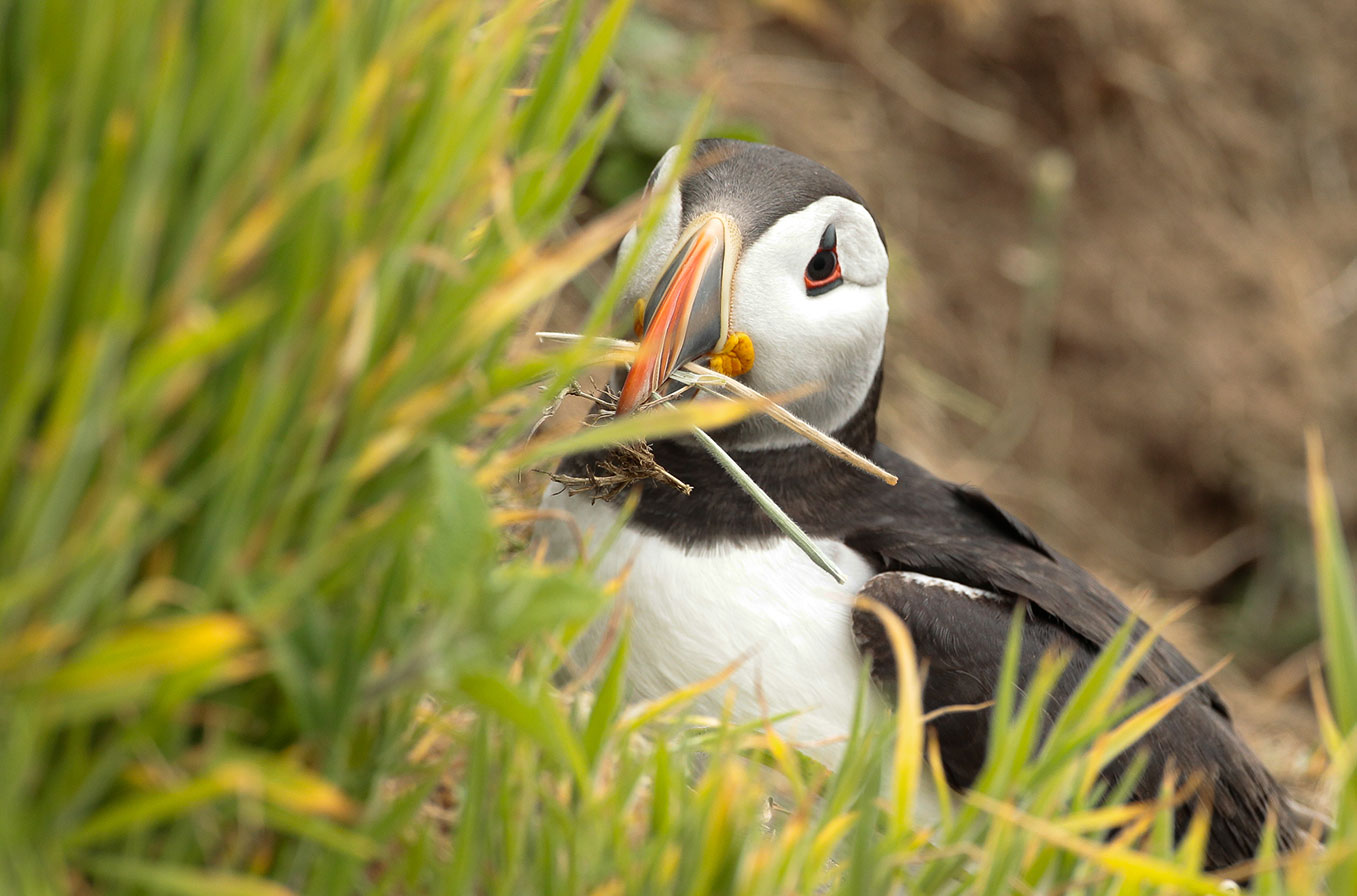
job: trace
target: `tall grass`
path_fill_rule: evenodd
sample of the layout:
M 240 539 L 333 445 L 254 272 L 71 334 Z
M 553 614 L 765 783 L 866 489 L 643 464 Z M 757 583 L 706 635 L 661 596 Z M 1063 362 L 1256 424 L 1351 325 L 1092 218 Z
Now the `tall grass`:
M 561 227 L 618 110 L 617 100 L 596 105 L 599 76 L 627 4 L 394 0 L 385 3 L 0 0 L 0 658 L 0 891 L 278 892 L 255 878 L 313 892 L 388 891 L 419 880 L 417 810 L 437 775 L 409 759 L 418 700 L 477 669 L 503 670 L 514 644 L 597 608 L 600 596 L 582 573 L 500 563 L 502 548 L 487 497 L 470 479 L 492 426 L 513 433 L 533 420 L 531 389 L 553 360 L 508 351 L 520 315 L 608 248 L 620 231 L 611 218 L 561 244 Z
M 561 645 L 607 602 L 585 565 L 546 568 L 522 544 L 506 473 L 599 435 L 514 447 L 585 356 L 520 351 L 521 317 L 612 245 L 635 210 L 624 208 L 566 236 L 569 210 L 620 108 L 596 89 L 627 2 L 228 2 L 0 0 L 0 777 L 0 893 L 794 893 L 1216 892 L 1220 881 L 1199 871 L 1205 827 L 1173 842 L 1171 804 L 1126 808 L 1098 788 L 1096 772 L 1165 708 L 1117 705 L 1141 645 L 1114 644 L 1038 749 L 1039 701 L 1060 675 L 1054 660 L 1024 689 L 1001 692 L 989 764 L 971 795 L 944 797 L 942 822 L 922 830 L 908 813 L 921 775 L 938 777 L 916 710 L 859 730 L 833 777 L 762 726 L 683 719 L 690 697 L 724 686 L 719 677 L 647 705 L 625 701 L 625 620 L 619 620 L 588 693 L 553 686 Z M 1317 462 L 1313 490 L 1326 626 L 1327 724 L 1340 805 L 1332 845 L 1257 876 L 1260 893 L 1352 892 L 1357 818 L 1353 744 L 1357 659 L 1351 573 Z M 599 301 L 590 326 L 604 322 L 615 286 Z

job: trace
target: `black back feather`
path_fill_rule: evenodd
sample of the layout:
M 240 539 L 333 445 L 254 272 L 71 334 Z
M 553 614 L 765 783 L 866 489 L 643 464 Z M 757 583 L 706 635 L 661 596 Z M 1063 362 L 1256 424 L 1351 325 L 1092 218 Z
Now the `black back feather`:
M 946 482 L 876 442 L 875 411 L 882 381 L 879 370 L 871 392 L 855 416 L 835 435 L 900 478 L 893 488 L 809 445 L 773 450 L 731 452 L 737 461 L 809 535 L 837 539 L 871 560 L 878 572 L 864 591 L 894 611 L 909 627 L 926 674 L 924 710 L 986 701 L 993 698 L 1012 614 L 1022 607 L 1028 612 L 1019 675 L 1026 681 L 1045 652 L 1056 648 L 1070 659 L 1046 713 L 1052 720 L 1098 652 L 1134 616 L 1120 600 L 1082 568 L 1045 545 L 1033 531 L 974 488 Z M 1292 848 L 1304 833 L 1282 789 L 1234 731 L 1226 706 L 1210 683 L 1198 683 L 1169 716 L 1137 745 L 1149 758 L 1134 795 L 1152 799 L 1169 763 L 1182 775 L 1201 775 L 1214 808 L 1207 858 L 1210 868 L 1221 868 L 1253 856 L 1269 813 L 1276 815 L 1281 848 Z M 694 547 L 724 541 L 756 541 L 783 537 L 768 517 L 694 442 L 678 438 L 654 444 L 655 460 L 694 489 L 688 497 L 661 484 L 648 483 L 631 523 L 679 545 Z M 990 716 L 987 710 L 943 715 L 933 722 L 949 782 L 960 789 L 972 782 L 983 763 Z M 1159 639 L 1140 666 L 1130 688 L 1159 696 L 1194 682 L 1199 673 L 1170 643 Z M 891 695 L 897 668 L 879 621 L 872 614 L 857 611 L 852 622 L 859 649 L 873 661 L 873 676 Z M 976 600 L 898 573 L 917 573 L 989 592 L 994 600 Z M 597 453 L 567 458 L 562 472 L 579 475 L 603 457 Z M 1109 779 L 1124 773 L 1131 756 L 1122 756 L 1107 769 Z M 1134 619 L 1133 637 L 1145 635 L 1145 623 Z M 1180 827 L 1191 816 L 1190 804 L 1179 812 Z

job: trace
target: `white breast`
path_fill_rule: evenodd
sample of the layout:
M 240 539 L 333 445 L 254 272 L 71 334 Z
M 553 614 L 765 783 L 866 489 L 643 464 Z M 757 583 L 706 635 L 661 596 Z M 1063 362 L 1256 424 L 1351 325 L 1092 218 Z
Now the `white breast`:
M 755 546 L 722 545 L 685 549 L 637 527 L 624 528 L 597 565 L 600 581 L 623 577 L 619 598 L 628 605 L 631 618 L 628 676 L 637 697 L 652 698 L 715 675 L 735 661 L 742 661 L 729 680 L 736 721 L 749 721 L 795 712 L 795 716 L 777 724 L 778 731 L 828 766 L 837 765 L 854 713 L 861 660 L 851 633 L 851 602 L 873 572 L 864 558 L 840 543 L 818 539 L 817 544 L 845 574 L 846 584 L 837 583 L 787 538 L 770 539 Z M 548 494 L 542 506 L 564 508 L 576 519 L 588 545 L 597 545 L 615 524 L 617 508 L 605 503 Z M 559 560 L 573 555 L 577 543 L 560 523 L 544 526 L 553 553 Z M 719 714 L 729 691 L 718 687 L 695 708 L 700 712 Z M 868 711 L 880 712 L 885 705 L 874 692 L 868 692 Z M 599 633 L 583 638 L 578 653 L 594 650 Z

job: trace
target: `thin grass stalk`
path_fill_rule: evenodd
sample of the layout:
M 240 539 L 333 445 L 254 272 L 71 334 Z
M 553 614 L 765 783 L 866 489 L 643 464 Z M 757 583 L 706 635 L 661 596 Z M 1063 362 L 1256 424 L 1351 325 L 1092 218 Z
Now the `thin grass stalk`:
M 828 573 L 841 585 L 847 581 L 838 567 L 814 543 L 809 537 L 738 464 L 723 448 L 702 429 L 694 427 L 689 432 L 713 458 L 760 507 L 769 517 L 815 564 Z

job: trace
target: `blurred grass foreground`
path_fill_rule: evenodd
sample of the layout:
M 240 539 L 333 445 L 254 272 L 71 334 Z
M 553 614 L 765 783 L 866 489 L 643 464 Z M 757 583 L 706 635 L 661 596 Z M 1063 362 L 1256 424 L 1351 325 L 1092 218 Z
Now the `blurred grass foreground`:
M 908 820 L 919 753 L 896 750 L 894 778 L 883 771 L 894 744 L 918 744 L 919 718 L 902 712 L 897 730 L 863 730 L 844 770 L 832 778 L 759 728 L 691 727 L 673 719 L 686 697 L 626 708 L 622 650 L 604 657 L 591 698 L 550 686 L 559 644 L 606 603 L 584 568 L 544 569 L 509 536 L 526 515 L 506 506 L 497 479 L 525 458 L 515 447 L 582 359 L 518 351 L 520 317 L 613 245 L 626 216 L 606 216 L 567 237 L 563 223 L 617 116 L 620 99 L 599 103 L 599 82 L 628 3 L 396 0 L 385 3 L 0 0 L 0 893 L 785 893 L 817 890 L 996 893 L 1081 886 L 1094 893 L 1218 892 L 1220 881 L 1199 872 L 1204 826 L 1173 843 L 1171 793 L 1159 807 L 1115 807 L 1090 787 L 1099 761 L 1145 717 L 1119 711 L 1060 727 L 1035 751 L 1036 700 L 1001 700 L 991 767 L 972 796 L 947 801 L 939 830 L 918 832 Z M 1357 637 L 1350 572 L 1330 507 L 1319 501 L 1332 713 L 1328 718 L 1339 819 L 1327 854 L 1314 849 L 1282 868 L 1265 853 L 1257 892 L 1356 892 L 1354 730 L 1357 720 Z M 1088 705 L 1107 706 L 1121 671 L 1110 655 Z M 769 814 L 767 767 L 778 770 L 783 808 Z
M 549 360 L 506 357 L 507 341 L 522 312 L 599 254 L 607 239 L 547 251 L 618 107 L 593 107 L 605 54 L 624 10 L 617 2 L 583 24 L 584 4 L 421 2 L 16 2 L 0 2 L 0 723 L 0 891 L 343 892 L 403 890 L 421 879 L 437 829 L 415 821 L 440 768 L 410 751 L 426 732 L 417 704 L 475 670 L 502 672 L 512 645 L 598 608 L 599 595 L 580 573 L 547 574 L 522 563 L 499 564 L 498 534 L 470 471 L 498 449 L 481 445 L 492 419 L 506 441 L 536 416 L 523 397 Z

